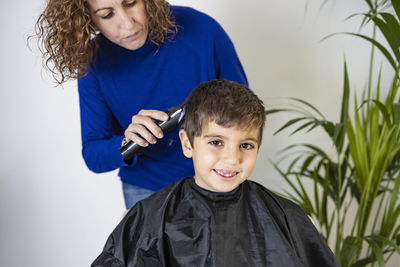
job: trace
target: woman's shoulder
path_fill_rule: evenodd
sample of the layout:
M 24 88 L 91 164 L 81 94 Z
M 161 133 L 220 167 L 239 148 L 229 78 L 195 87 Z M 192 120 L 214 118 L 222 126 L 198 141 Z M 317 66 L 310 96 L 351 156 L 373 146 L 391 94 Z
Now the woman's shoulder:
M 171 6 L 172 14 L 176 21 L 177 26 L 186 29 L 191 27 L 195 27 L 199 29 L 209 30 L 222 28 L 217 21 L 209 15 L 203 12 L 190 7 L 182 6 Z M 179 32 L 179 27 L 178 30 Z
M 176 19 L 189 19 L 206 20 L 214 21 L 214 19 L 209 15 L 203 12 L 188 6 L 179 6 L 173 5 L 175 6 L 171 6 L 171 9 L 172 13 Z

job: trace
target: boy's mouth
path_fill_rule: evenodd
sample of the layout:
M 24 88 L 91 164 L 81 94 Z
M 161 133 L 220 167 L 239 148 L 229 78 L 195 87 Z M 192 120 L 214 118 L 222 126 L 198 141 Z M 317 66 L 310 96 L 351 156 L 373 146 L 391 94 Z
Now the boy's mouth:
M 226 179 L 230 179 L 237 175 L 238 173 L 239 172 L 229 170 L 219 169 L 214 169 L 214 173 L 215 172 L 220 176 Z

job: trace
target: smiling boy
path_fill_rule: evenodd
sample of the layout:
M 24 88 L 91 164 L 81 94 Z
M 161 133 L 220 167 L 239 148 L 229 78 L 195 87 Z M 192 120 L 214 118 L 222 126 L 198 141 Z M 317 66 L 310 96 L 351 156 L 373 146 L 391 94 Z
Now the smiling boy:
M 124 218 L 109 237 L 103 251 L 91 266 L 261 266 L 339 266 L 334 255 L 301 209 L 290 201 L 276 195 L 257 183 L 247 180 L 253 171 L 261 142 L 265 119 L 265 111 L 262 101 L 246 87 L 237 83 L 225 80 L 215 80 L 198 85 L 185 102 L 186 110 L 185 120 L 179 133 L 184 155 L 193 159 L 195 177 L 183 179 L 157 192 L 148 198 L 137 203 Z
M 262 135 L 266 117 L 263 103 L 244 86 L 225 80 L 217 80 L 201 84 L 192 93 L 186 101 L 186 116 L 179 134 L 184 155 L 193 160 L 195 172 L 194 180 L 199 187 L 216 192 L 228 192 L 233 190 L 250 176 L 255 166 L 259 146 L 261 145 Z
M 185 130 L 181 130 L 180 134 L 184 155 L 193 159 L 195 171 L 194 179 L 197 185 L 205 189 L 216 192 L 228 192 L 233 190 L 250 176 L 253 170 L 256 162 L 258 147 L 258 141 L 257 137 L 259 129 L 251 128 L 247 130 L 243 130 L 236 126 L 228 128 L 220 126 L 214 122 L 209 122 L 204 127 L 200 136 L 194 138 L 193 145 L 188 139 Z

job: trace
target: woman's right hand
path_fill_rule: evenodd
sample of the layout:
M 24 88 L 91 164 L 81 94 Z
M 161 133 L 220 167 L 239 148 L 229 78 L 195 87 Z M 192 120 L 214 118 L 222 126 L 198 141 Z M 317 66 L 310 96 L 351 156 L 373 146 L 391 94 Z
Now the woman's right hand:
M 157 110 L 140 110 L 138 114 L 134 115 L 131 122 L 128 127 L 124 132 L 125 136 L 124 141 L 127 142 L 131 140 L 141 146 L 145 147 L 150 144 L 154 144 L 157 142 L 157 138 L 163 138 L 163 133 L 160 127 L 156 124 L 154 120 L 165 121 L 169 119 L 169 116 L 165 112 Z

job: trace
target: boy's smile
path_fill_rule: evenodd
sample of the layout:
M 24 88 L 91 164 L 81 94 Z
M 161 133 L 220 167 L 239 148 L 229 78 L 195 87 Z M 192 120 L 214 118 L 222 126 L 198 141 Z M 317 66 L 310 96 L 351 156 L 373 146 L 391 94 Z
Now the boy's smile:
M 201 136 L 195 136 L 193 142 L 193 147 L 190 143 L 184 130 L 181 130 L 180 134 L 184 155 L 193 159 L 195 174 L 194 178 L 197 185 L 208 190 L 218 192 L 227 192 L 231 191 L 248 178 L 253 171 L 256 161 L 259 144 L 258 141 L 259 129 L 255 128 L 250 128 L 244 129 L 236 126 L 232 127 L 224 127 L 220 126 L 214 122 L 210 122 L 203 127 Z

